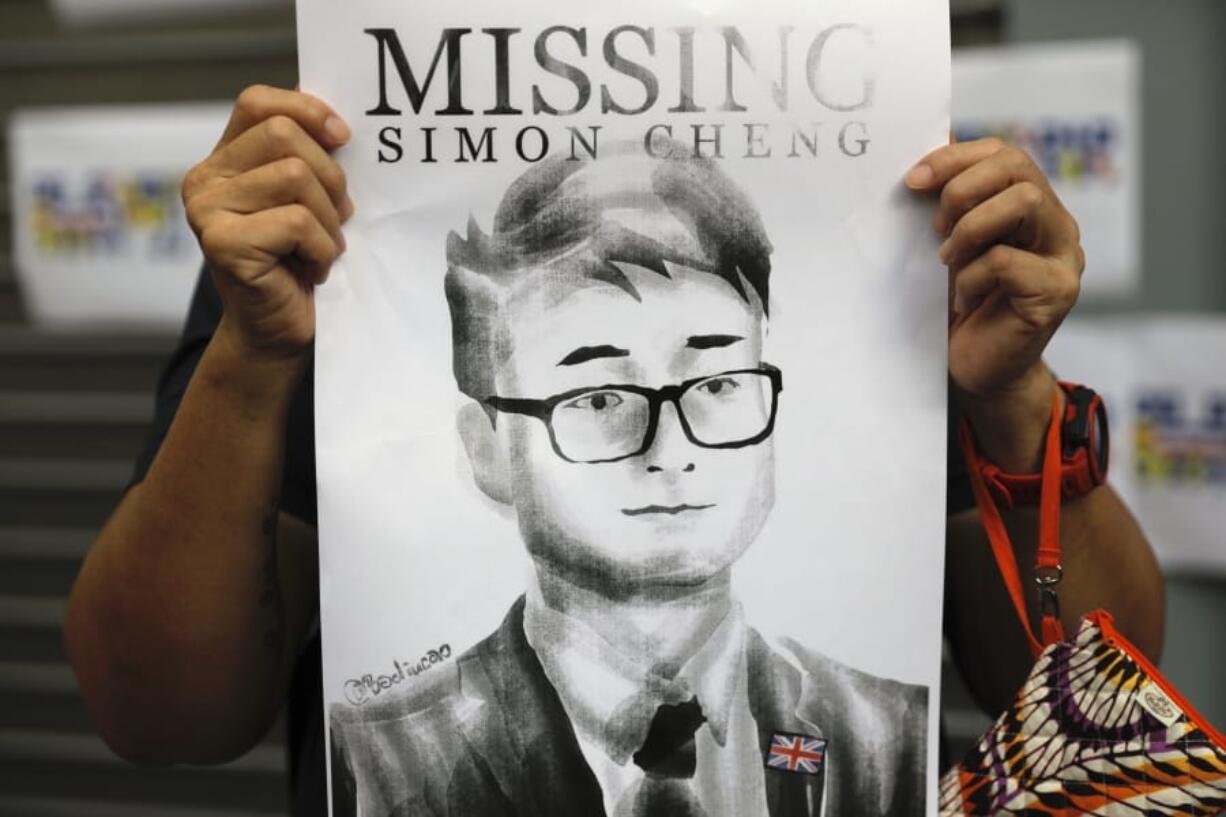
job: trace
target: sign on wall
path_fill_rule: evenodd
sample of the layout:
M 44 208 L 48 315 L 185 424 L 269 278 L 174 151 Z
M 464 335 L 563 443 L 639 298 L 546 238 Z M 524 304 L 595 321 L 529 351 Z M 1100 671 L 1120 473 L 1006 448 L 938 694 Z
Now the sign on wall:
M 1087 261 L 1082 298 L 1127 298 L 1138 291 L 1141 262 L 1140 53 L 1136 45 L 1126 41 L 1098 41 L 958 50 L 953 61 L 953 132 L 960 141 L 997 136 L 1028 151 L 1044 171 L 1064 204 L 1079 221 Z
M 52 9 L 60 21 L 69 26 L 125 23 L 168 20 L 178 17 L 213 15 L 218 16 L 257 9 L 289 5 L 290 0 L 51 0 Z
M 1226 541 L 1222 533 L 1223 511 L 1226 507 L 1226 320 L 1219 317 L 1193 315 L 1070 320 L 1057 333 L 1047 358 L 1061 378 L 1090 384 L 1106 398 L 1112 432 L 1110 479 L 1140 521 L 1166 570 L 1226 574 Z
M 201 254 L 184 217 L 179 187 L 184 172 L 208 155 L 228 120 L 228 105 L 191 105 L 18 110 L 9 122 L 10 185 L 17 278 L 26 311 L 33 322 L 54 326 L 111 325 L 178 326 L 182 322 L 190 292 L 201 264 Z

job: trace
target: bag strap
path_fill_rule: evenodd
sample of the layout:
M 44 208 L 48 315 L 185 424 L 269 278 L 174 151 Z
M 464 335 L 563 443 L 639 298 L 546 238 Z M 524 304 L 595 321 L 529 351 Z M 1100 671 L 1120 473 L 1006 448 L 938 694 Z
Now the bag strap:
M 1038 657 L 1045 646 L 1065 639 L 1060 619 L 1056 587 L 1062 579 L 1060 536 L 1061 484 L 1061 443 L 1060 436 L 1062 421 L 1060 393 L 1054 392 L 1052 402 L 1052 412 L 1046 436 L 1039 507 L 1039 525 L 1035 580 L 1039 587 L 1042 642 L 1038 639 L 1030 626 L 1020 572 L 1008 531 L 984 480 L 981 469 L 983 461 L 977 450 L 969 422 L 964 417 L 959 428 L 960 440 L 977 506 L 997 564 L 1034 656 Z

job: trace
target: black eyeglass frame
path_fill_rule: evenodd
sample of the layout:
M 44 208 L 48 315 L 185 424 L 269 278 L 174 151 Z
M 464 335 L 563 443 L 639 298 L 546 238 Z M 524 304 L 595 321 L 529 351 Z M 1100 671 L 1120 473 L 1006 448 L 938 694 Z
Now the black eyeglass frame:
M 543 399 L 508 398 L 495 395 L 485 398 L 484 404 L 497 411 L 534 417 L 546 425 L 554 452 L 565 461 L 578 464 L 599 464 L 615 462 L 644 454 L 650 449 L 658 429 L 661 408 L 665 402 L 673 403 L 683 431 L 690 442 L 699 447 L 709 449 L 734 449 L 756 445 L 769 437 L 773 432 L 779 404 L 778 396 L 783 389 L 781 368 L 763 362 L 759 367 L 726 371 L 689 379 L 680 383 L 655 389 L 634 384 L 613 384 L 575 389 Z M 597 460 L 576 460 L 569 457 L 561 450 L 552 423 L 552 414 L 559 404 L 585 394 L 616 390 L 642 395 L 648 399 L 649 416 L 643 444 L 636 451 L 615 457 Z M 683 395 L 695 385 L 721 377 L 741 374 L 767 375 L 771 383 L 771 408 L 769 420 L 763 430 L 755 436 L 742 440 L 720 443 L 706 443 L 696 437 L 680 402 Z

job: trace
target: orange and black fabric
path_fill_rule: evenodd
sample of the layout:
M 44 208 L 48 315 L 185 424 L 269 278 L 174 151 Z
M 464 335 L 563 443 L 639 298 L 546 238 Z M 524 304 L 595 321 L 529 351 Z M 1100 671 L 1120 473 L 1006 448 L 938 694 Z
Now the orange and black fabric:
M 1029 626 L 1018 568 L 1005 526 L 984 482 L 968 425 L 959 430 L 975 497 L 998 564 L 1038 661 L 1011 705 L 960 762 L 940 779 L 940 815 L 1099 815 L 1103 817 L 1142 815 L 1215 815 L 1226 811 L 1226 738 L 1199 715 L 1150 662 L 1116 630 L 1109 612 L 1098 610 L 1084 617 L 1072 639 L 1064 639 L 1058 619 L 1050 613 L 1044 616 L 1041 642 Z M 1047 440 L 1040 514 L 1039 574 L 1058 580 L 1060 565 L 1059 528 L 1059 404 L 1056 400 Z

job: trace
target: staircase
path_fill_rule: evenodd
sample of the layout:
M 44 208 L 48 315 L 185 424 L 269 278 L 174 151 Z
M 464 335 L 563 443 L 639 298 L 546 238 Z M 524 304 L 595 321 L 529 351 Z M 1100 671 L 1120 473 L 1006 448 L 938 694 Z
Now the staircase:
M 267 817 L 287 814 L 283 726 L 278 724 L 264 743 L 237 761 L 220 767 L 141 768 L 120 760 L 94 735 L 62 648 L 60 631 L 67 595 L 87 548 L 124 490 L 151 422 L 156 375 L 175 338 L 171 334 L 49 333 L 30 325 L 23 313 L 12 262 L 6 134 L 0 126 L 0 817 Z M 58 28 L 46 0 L 5 0 L 0 5 L 0 124 L 19 106 L 227 99 L 249 83 L 260 81 L 292 87 L 296 80 L 292 5 L 231 21 L 208 20 L 196 26 L 71 32 Z
M 284 748 L 280 729 L 241 760 L 216 768 L 146 769 L 122 762 L 96 737 L 84 711 L 63 652 L 60 630 L 67 595 L 90 541 L 121 496 L 151 421 L 155 376 L 174 338 L 154 335 L 48 334 L 22 324 L 11 311 L 0 329 L 0 646 L 0 817 L 68 817 L 72 815 L 246 816 L 285 814 Z M 0 304 L 15 303 L 14 282 L 10 276 L 0 279 Z

